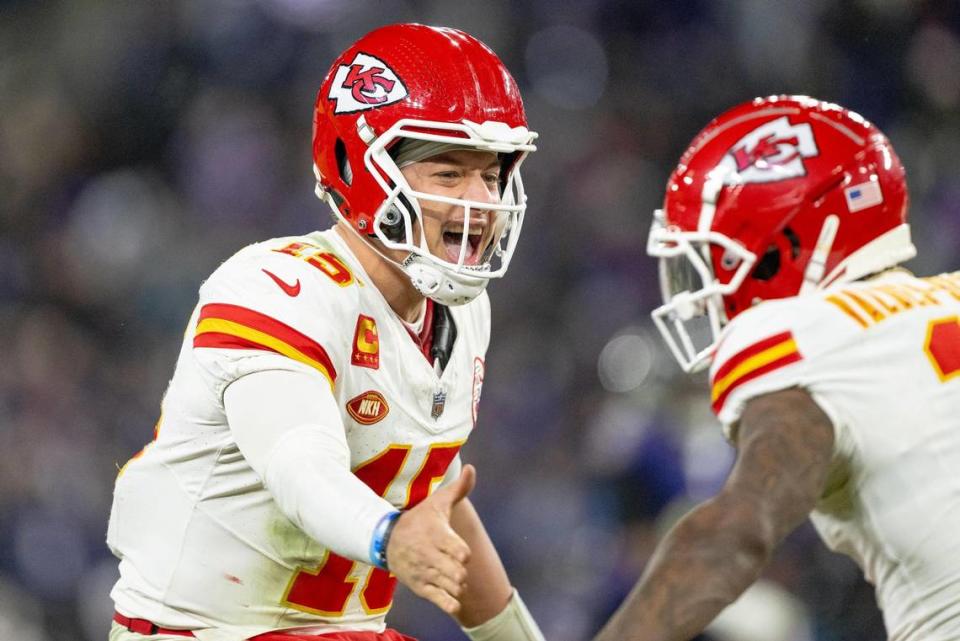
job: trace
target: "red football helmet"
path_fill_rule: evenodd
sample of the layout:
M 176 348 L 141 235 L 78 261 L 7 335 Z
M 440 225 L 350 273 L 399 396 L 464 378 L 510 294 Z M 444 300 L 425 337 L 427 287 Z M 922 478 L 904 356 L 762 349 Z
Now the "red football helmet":
M 321 86 L 314 111 L 313 155 L 318 182 L 317 194 L 330 205 L 337 216 L 364 237 L 376 237 L 388 248 L 410 252 L 400 266 L 422 294 L 444 304 L 462 304 L 482 292 L 489 279 L 505 274 L 521 230 L 526 200 L 518 169 L 527 153 L 534 150 L 535 133 L 529 131 L 517 84 L 497 56 L 482 42 L 459 30 L 412 24 L 383 26 L 361 38 L 336 59 Z M 433 196 L 412 191 L 391 154 L 405 138 L 497 153 L 501 161 L 501 203 L 495 204 Z M 464 234 L 457 263 L 432 255 L 423 236 L 416 243 L 415 224 L 423 221 L 418 197 L 463 206 L 468 229 L 472 210 L 493 211 L 495 234 L 479 265 L 465 265 L 468 234 Z
M 660 278 L 664 304 L 653 312 L 654 320 L 683 369 L 693 372 L 708 366 L 723 324 L 760 301 L 794 296 L 863 277 L 905 261 L 916 254 L 906 221 L 908 199 L 904 168 L 885 135 L 859 115 L 837 105 L 801 96 L 779 96 L 757 99 L 731 109 L 708 124 L 691 143 L 668 181 L 663 209 L 655 212 L 647 253 L 660 259 Z

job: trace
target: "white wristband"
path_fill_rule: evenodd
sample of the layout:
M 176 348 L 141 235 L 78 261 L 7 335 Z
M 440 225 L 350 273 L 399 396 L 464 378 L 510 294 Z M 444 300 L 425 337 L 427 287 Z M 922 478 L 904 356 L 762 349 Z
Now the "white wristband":
M 521 599 L 515 588 L 505 609 L 489 620 L 475 627 L 461 628 L 472 641 L 544 641 L 544 638 L 537 624 Z

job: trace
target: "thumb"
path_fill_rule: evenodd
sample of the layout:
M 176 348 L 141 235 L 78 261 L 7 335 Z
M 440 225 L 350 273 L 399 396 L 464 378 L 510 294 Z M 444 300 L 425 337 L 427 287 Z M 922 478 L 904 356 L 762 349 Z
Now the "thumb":
M 449 508 L 457 503 L 467 497 L 474 487 L 476 482 L 476 471 L 474 465 L 468 464 L 462 468 L 460 476 L 451 484 L 440 489 L 435 495 L 438 502 Z

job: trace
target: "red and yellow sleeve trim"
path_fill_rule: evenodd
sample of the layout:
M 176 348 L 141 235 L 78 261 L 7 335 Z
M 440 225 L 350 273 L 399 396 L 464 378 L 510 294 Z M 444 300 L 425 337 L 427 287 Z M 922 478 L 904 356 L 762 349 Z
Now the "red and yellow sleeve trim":
M 283 355 L 314 368 L 326 377 L 332 388 L 337 377 L 337 373 L 325 349 L 318 343 L 291 327 L 275 319 L 250 309 L 230 304 L 206 304 L 201 309 L 193 341 L 193 347 L 265 350 Z
M 762 340 L 742 350 L 727 360 L 717 371 L 713 378 L 711 394 L 712 407 L 715 413 L 719 414 L 728 396 L 740 385 L 789 364 L 803 360 L 791 332 L 786 331 Z

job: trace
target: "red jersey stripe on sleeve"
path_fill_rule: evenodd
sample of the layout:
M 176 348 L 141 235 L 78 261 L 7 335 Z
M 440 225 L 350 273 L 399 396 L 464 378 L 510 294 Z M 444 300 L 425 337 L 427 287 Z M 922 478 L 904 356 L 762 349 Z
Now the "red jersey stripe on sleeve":
M 719 414 L 727 397 L 734 390 L 742 384 L 792 363 L 803 359 L 791 332 L 786 331 L 764 339 L 747 347 L 730 358 L 719 368 L 713 377 L 711 389 L 711 399 L 714 412 Z
M 286 356 L 320 371 L 328 380 L 332 388 L 337 376 L 337 372 L 325 349 L 318 343 L 288 325 L 261 313 L 244 307 L 226 304 L 206 304 L 201 309 L 193 341 L 194 348 L 256 349 L 274 352 Z

